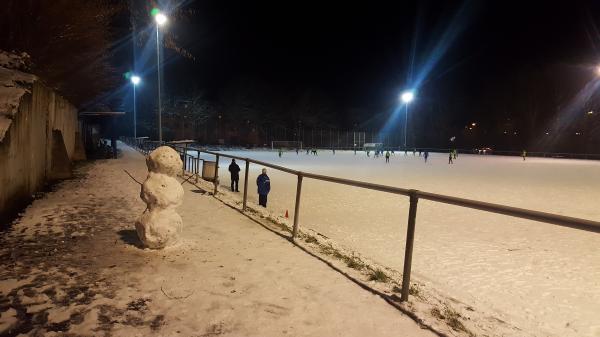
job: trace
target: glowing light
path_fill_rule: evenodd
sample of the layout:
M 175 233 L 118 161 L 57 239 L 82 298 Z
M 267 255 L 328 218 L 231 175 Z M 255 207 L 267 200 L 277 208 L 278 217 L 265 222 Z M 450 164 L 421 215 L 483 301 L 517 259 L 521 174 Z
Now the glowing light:
M 473 127 L 477 125 L 478 124 L 474 122 L 470 124 L 473 126 Z
M 581 135 L 581 133 L 580 132 L 576 132 L 575 135 Z
M 414 98 L 414 93 L 411 91 L 406 91 L 402 93 L 400 99 L 401 97 L 402 102 L 407 103 L 407 104 L 411 102 Z
M 130 79 L 133 84 L 136 85 L 140 83 L 141 79 L 139 76 L 133 75 Z
M 166 23 L 167 21 L 167 17 L 163 14 L 159 12 L 154 16 L 155 20 L 158 25 L 162 25 Z
M 592 111 L 587 112 L 588 115 L 593 115 L 594 112 Z

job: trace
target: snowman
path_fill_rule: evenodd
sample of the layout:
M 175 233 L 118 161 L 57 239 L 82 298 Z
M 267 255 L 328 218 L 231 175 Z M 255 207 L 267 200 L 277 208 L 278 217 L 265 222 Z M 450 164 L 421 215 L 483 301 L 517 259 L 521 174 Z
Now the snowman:
M 147 204 L 147 208 L 136 222 L 136 228 L 138 236 L 145 247 L 153 249 L 161 249 L 172 245 L 176 243 L 183 226 L 182 219 L 175 209 L 182 204 L 184 191 L 180 183 L 175 178 L 178 172 L 182 170 L 182 162 L 178 153 L 173 148 L 162 146 L 153 151 L 147 156 L 146 161 L 149 173 L 141 188 L 140 198 Z

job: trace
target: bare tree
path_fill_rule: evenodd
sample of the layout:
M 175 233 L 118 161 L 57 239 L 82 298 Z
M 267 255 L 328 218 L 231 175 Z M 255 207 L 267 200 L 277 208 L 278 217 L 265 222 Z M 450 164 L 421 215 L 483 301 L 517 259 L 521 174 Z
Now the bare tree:
M 113 36 L 109 27 L 117 15 L 124 12 L 127 7 L 117 0 L 89 0 L 85 1 L 69 0 L 39 1 L 5 0 L 0 15 L 0 48 L 10 51 L 26 52 L 31 56 L 32 72 L 39 76 L 46 84 L 60 92 L 74 103 L 78 104 L 114 87 L 118 79 L 117 71 L 110 63 L 111 50 L 113 46 Z

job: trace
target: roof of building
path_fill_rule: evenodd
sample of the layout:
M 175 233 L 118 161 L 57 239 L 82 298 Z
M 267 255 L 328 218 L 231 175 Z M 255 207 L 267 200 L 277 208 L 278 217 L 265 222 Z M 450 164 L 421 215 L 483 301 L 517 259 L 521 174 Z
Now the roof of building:
M 82 111 L 84 112 L 79 112 L 79 116 L 81 117 L 90 116 L 118 116 L 126 114 L 124 113 L 126 112 L 116 111 Z

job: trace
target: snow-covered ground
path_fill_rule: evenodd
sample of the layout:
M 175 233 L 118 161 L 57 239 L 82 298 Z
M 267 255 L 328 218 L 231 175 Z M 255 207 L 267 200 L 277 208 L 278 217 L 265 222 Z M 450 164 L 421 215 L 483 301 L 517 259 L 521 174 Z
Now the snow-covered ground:
M 147 173 L 144 157 L 130 148 L 120 146 L 120 158 L 90 162 L 76 169 L 76 178 L 62 182 L 27 208 L 10 229 L 0 233 L 0 336 L 82 336 L 168 337 L 181 336 L 341 336 L 358 337 L 367 336 L 434 337 L 434 332 L 425 329 L 378 297 L 364 290 L 317 259 L 232 209 L 195 186 L 184 183 L 185 194 L 183 205 L 177 209 L 184 221 L 183 238 L 179 244 L 164 250 L 142 250 L 133 224 L 146 207 L 140 199 L 140 187 L 128 174 L 142 182 Z
M 454 298 L 533 334 L 543 336 L 600 336 L 600 238 L 598 234 L 421 200 L 418 207 L 413 266 L 413 278 L 427 283 Z M 417 156 L 396 153 L 386 165 L 384 158 L 369 158 L 363 153 L 320 151 L 318 156 L 285 152 L 280 159 L 274 151 L 239 151 L 228 153 L 281 165 L 303 171 L 336 176 L 515 206 L 600 221 L 600 162 L 594 161 L 529 158 L 525 162 L 519 157 L 460 155 L 453 165 L 447 164 L 447 154 L 431 154 L 428 164 Z M 401 271 L 402 265 L 409 198 L 309 179 L 303 182 L 300 218 L 300 227 L 312 229 L 380 263 Z M 296 181 L 296 176 L 268 169 L 272 187 L 268 207 L 278 213 L 293 216 Z M 257 203 L 255 181 L 261 167 L 251 164 L 249 198 Z M 220 163 L 221 186 L 229 186 L 228 159 Z M 242 169 L 240 185 L 242 189 L 244 163 L 238 163 Z M 210 160 L 211 156 L 203 154 L 201 158 Z

